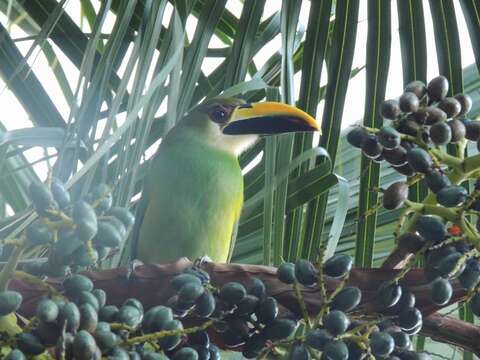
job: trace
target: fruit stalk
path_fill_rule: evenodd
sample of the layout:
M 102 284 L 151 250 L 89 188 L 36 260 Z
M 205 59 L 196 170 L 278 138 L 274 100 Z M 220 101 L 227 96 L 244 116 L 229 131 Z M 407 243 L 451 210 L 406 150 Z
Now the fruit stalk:
M 171 336 L 183 335 L 190 334 L 205 330 L 209 328 L 210 326 L 214 324 L 215 320 L 207 320 L 202 324 L 194 327 L 183 329 L 170 330 L 166 330 L 160 331 L 145 335 L 134 337 L 123 341 L 122 345 L 129 346 L 136 344 L 154 341 L 163 338 Z

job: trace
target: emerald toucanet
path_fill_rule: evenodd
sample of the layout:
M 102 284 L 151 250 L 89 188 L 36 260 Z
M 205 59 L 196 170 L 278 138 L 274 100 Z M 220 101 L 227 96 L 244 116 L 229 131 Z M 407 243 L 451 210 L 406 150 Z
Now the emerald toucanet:
M 237 157 L 256 142 L 260 135 L 313 131 L 319 130 L 316 120 L 306 113 L 292 106 L 274 102 L 248 103 L 236 98 L 216 98 L 205 102 L 195 108 L 174 126 L 163 139 L 146 177 L 143 193 L 137 212 L 134 233 L 134 257 L 146 263 L 157 263 L 173 261 L 185 256 L 193 260 L 207 255 L 215 262 L 224 262 L 229 260 L 233 247 L 232 237 L 241 213 L 243 202 L 243 178 Z

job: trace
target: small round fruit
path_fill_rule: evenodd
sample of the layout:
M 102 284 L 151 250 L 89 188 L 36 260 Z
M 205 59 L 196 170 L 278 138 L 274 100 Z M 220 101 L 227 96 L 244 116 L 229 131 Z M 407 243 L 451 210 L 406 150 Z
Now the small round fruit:
M 467 190 L 462 186 L 455 185 L 451 185 L 445 187 L 436 194 L 438 203 L 446 207 L 454 207 L 459 206 L 464 203 L 468 196 Z
M 50 189 L 52 193 L 54 200 L 56 201 L 60 208 L 64 208 L 70 204 L 71 200 L 71 199 L 70 195 L 63 182 L 57 178 L 52 178 Z
M 95 333 L 95 339 L 98 346 L 101 350 L 101 351 L 105 353 L 113 349 L 119 343 L 119 339 L 118 335 L 110 331 L 98 331 L 98 329 Z
M 480 121 L 476 120 L 469 120 L 464 122 L 466 131 L 465 136 L 468 140 L 475 141 L 476 141 L 480 140 Z
M 265 339 L 262 335 L 258 334 L 254 334 L 254 335 L 247 339 L 243 348 L 242 354 L 245 358 L 250 359 L 257 358 L 260 353 L 265 346 Z
M 53 301 L 49 299 L 43 299 L 38 303 L 36 311 L 36 315 L 40 321 L 47 322 L 52 322 L 56 320 L 59 314 L 59 308 L 57 304 Z
M 280 281 L 287 284 L 291 284 L 295 282 L 295 264 L 287 262 L 280 265 L 277 270 L 277 276 Z
M 306 285 L 312 285 L 317 282 L 317 272 L 315 268 L 311 262 L 303 259 L 299 259 L 295 264 L 295 277 L 301 284 Z
M 347 360 L 349 355 L 348 347 L 347 346 L 343 341 L 339 340 L 335 340 L 327 343 L 325 347 L 324 353 L 327 357 L 330 360 Z
M 27 359 L 25 355 L 19 350 L 17 349 L 12 349 L 14 350 L 10 351 L 4 359 L 5 360 L 25 360 Z
M 430 106 L 429 106 L 425 108 L 426 114 L 425 125 L 426 125 L 430 126 L 440 122 L 445 122 L 447 119 L 447 114 L 442 110 L 436 107 Z
M 205 290 L 203 286 L 196 283 L 191 282 L 186 284 L 182 287 L 178 293 L 178 296 L 181 301 L 187 303 L 193 303 L 203 294 Z M 223 290 L 220 293 L 220 297 L 226 301 L 227 296 Z M 230 291 L 231 286 L 228 286 L 226 292 Z M 242 284 L 237 284 L 240 285 Z
M 289 354 L 288 355 L 288 360 L 310 360 L 311 358 L 310 354 L 308 350 L 305 346 L 300 344 L 301 345 L 294 345 L 291 349 Z
M 422 316 L 421 311 L 414 307 L 413 308 L 409 308 L 400 313 L 398 319 L 400 328 L 403 330 L 411 330 L 415 328 L 420 324 L 422 323 Z
M 298 324 L 294 321 L 289 319 L 283 318 L 276 318 L 269 324 L 265 327 L 264 332 L 266 338 L 273 341 L 285 339 L 289 337 L 294 334 Z
M 85 241 L 92 239 L 95 235 L 97 231 L 98 227 L 97 216 L 94 209 L 91 205 L 84 201 L 77 201 L 74 205 L 72 213 L 72 219 L 76 225 L 76 233 L 80 240 Z
M 408 252 L 411 253 L 415 253 L 419 251 L 425 244 L 425 243 L 424 239 L 420 236 L 414 233 L 402 233 L 396 240 L 399 248 L 403 249 Z
M 173 349 L 180 344 L 181 340 L 182 340 L 180 335 L 171 335 L 173 336 L 169 336 L 159 339 L 159 343 L 163 350 L 171 350 Z M 182 323 L 178 320 L 172 320 L 166 323 L 163 330 L 181 330 L 184 328 L 183 327 Z
M 392 120 L 395 120 L 400 114 L 400 109 L 399 104 L 397 100 L 387 100 L 382 103 L 381 110 L 381 114 L 384 118 Z
M 106 305 L 99 310 L 99 320 L 101 321 L 110 322 L 114 322 L 116 316 L 119 311 L 118 307 L 114 305 Z
M 459 277 L 459 281 L 464 289 L 468 289 L 472 288 L 477 285 L 480 281 L 480 262 L 476 259 L 471 258 L 467 260 L 465 269 Z
M 25 231 L 26 238 L 31 245 L 44 245 L 49 243 L 53 241 L 53 234 L 48 226 L 44 224 L 36 222 L 28 226 Z
M 99 183 L 91 190 L 91 195 L 96 203 L 96 209 L 99 213 L 103 213 L 111 208 L 113 200 L 112 195 L 112 189 L 107 184 L 103 183 Z
M 397 304 L 402 294 L 402 290 L 401 286 L 395 283 L 390 283 L 386 282 L 381 285 L 378 294 L 378 298 L 379 304 L 386 308 L 391 307 Z
M 224 285 L 223 285 L 220 291 L 219 295 L 220 299 L 224 301 L 228 304 L 235 305 L 239 303 L 247 294 L 245 287 L 241 284 L 236 282 L 230 282 Z
M 443 241 L 448 235 L 448 233 L 444 224 L 440 218 L 436 216 L 422 215 L 417 220 L 415 227 L 417 231 L 426 241 L 430 241 L 435 243 Z
M 476 293 L 469 302 L 470 308 L 472 311 L 475 316 L 480 317 L 480 293 Z
M 322 351 L 323 351 L 327 343 L 331 340 L 332 340 L 332 336 L 324 329 L 315 329 L 307 334 L 307 337 L 305 343 L 309 346 L 317 350 Z
M 326 329 L 334 336 L 342 334 L 347 330 L 350 324 L 350 320 L 345 314 L 344 312 L 338 310 L 334 310 L 329 313 L 323 318 L 323 324 Z
M 278 305 L 276 299 L 272 297 L 267 297 L 262 301 L 261 301 L 255 313 L 257 318 L 260 323 L 267 324 L 271 322 L 275 319 L 278 314 Z
M 452 132 L 450 127 L 447 123 L 443 122 L 439 122 L 433 125 L 432 125 L 429 131 L 430 137 L 432 141 L 435 145 L 444 145 L 449 144 L 452 138 Z
M 409 165 L 411 164 L 406 163 L 406 164 L 399 166 L 394 166 L 393 168 L 399 173 L 408 177 L 411 176 L 413 176 L 415 173 L 414 169 Z
M 394 314 L 398 314 L 406 310 L 415 306 L 416 300 L 415 295 L 409 291 L 408 290 L 406 291 L 402 291 L 402 295 L 396 305 L 393 307 L 391 309 Z
M 449 85 L 447 78 L 443 76 L 439 76 L 434 78 L 428 83 L 427 87 L 427 91 L 429 98 L 430 99 L 434 101 L 440 101 L 444 99 L 448 93 Z
M 348 132 L 347 137 L 346 137 L 349 144 L 357 148 L 361 148 L 364 140 L 368 134 L 366 130 L 361 127 L 357 126 L 352 129 L 352 130 Z
M 237 314 L 241 316 L 246 316 L 251 314 L 254 313 L 258 305 L 259 301 L 259 300 L 256 296 L 248 294 L 248 295 L 243 298 L 241 302 L 237 305 L 237 309 L 235 310 L 235 314 Z
M 447 97 L 438 104 L 438 107 L 444 111 L 447 114 L 447 118 L 453 118 L 457 116 L 461 111 L 461 105 L 459 101 L 455 98 L 451 97 Z
M 417 111 L 417 112 L 409 114 L 407 117 L 407 118 L 416 122 L 416 123 L 420 125 L 424 125 L 428 115 L 428 113 L 425 107 L 420 107 Z
M 127 305 L 123 305 L 118 312 L 115 317 L 116 322 L 122 323 L 127 325 L 131 327 L 135 327 L 139 325 L 140 324 L 142 320 L 143 314 L 137 307 Z
M 123 223 L 126 228 L 128 228 L 134 224 L 135 220 L 135 218 L 133 214 L 126 208 L 120 207 L 113 207 L 109 209 L 108 214 L 108 215 L 113 216 L 117 218 Z
M 395 343 L 395 347 L 399 350 L 407 350 L 411 345 L 411 341 L 409 336 L 405 333 L 401 331 L 396 331 L 392 333 L 391 334 L 392 338 L 393 338 Z
M 420 100 L 426 93 L 427 89 L 425 85 L 422 81 L 416 80 L 407 84 L 404 90 L 404 92 L 410 92 L 414 93 Z
M 429 172 L 432 167 L 433 162 L 431 157 L 428 152 L 423 149 L 419 148 L 415 148 L 407 151 L 407 160 L 410 166 L 416 171 L 421 173 L 425 173 Z
M 465 94 L 457 94 L 456 96 L 455 94 L 455 99 L 458 100 L 461 105 L 461 110 L 459 114 L 456 116 L 463 116 L 468 114 L 472 107 L 472 99 L 469 95 Z
M 178 293 L 182 287 L 188 283 L 195 283 L 201 286 L 201 282 L 199 278 L 191 274 L 185 273 L 183 273 L 176 276 L 172 279 L 171 284 L 172 288 L 176 290 Z
M 364 155 L 369 157 L 371 158 L 375 158 L 381 155 L 383 148 L 383 147 L 379 142 L 377 136 L 373 134 L 369 134 L 364 140 L 361 148 Z
M 370 347 L 373 354 L 377 357 L 383 358 L 388 356 L 394 350 L 395 344 L 393 337 L 389 334 L 385 332 L 374 332 L 370 337 Z
M 81 266 L 85 267 L 92 266 L 98 261 L 99 257 L 98 251 L 94 248 L 90 248 L 86 246 L 81 246 L 72 254 L 74 265 Z
M 98 224 L 98 229 L 96 234 L 93 240 L 94 244 L 107 247 L 111 247 L 115 248 L 120 246 L 123 240 L 123 238 L 119 231 L 114 227 L 113 223 L 104 221 L 100 221 Z
M 57 205 L 50 190 L 46 185 L 40 182 L 35 181 L 30 183 L 28 191 L 30 199 L 32 202 L 35 209 L 40 215 L 44 216 L 48 215 L 47 210 L 52 209 Z
M 93 333 L 95 330 L 97 326 L 98 322 L 98 313 L 96 309 L 91 305 L 87 303 L 85 303 L 79 307 L 80 315 L 80 324 L 79 328 L 83 330 L 85 330 L 91 333 Z
M 443 259 L 449 255 L 454 253 L 458 253 L 454 246 L 446 245 L 448 246 L 443 246 L 438 248 L 432 249 L 427 252 L 426 261 L 427 266 L 438 268 L 439 264 Z
M 463 256 L 460 252 L 454 252 L 442 258 L 438 263 L 437 267 L 439 272 L 441 276 L 448 277 L 454 277 L 461 273 L 465 267 L 465 262 L 460 262 Z
M 403 165 L 407 163 L 407 151 L 404 147 L 400 146 L 399 146 L 394 149 L 384 149 L 382 153 L 383 158 L 390 164 L 395 166 L 399 166 Z
M 418 110 L 419 104 L 419 100 L 417 96 L 414 93 L 410 92 L 406 92 L 400 96 L 399 103 L 400 109 L 405 113 L 415 112 Z
M 454 119 L 447 122 L 451 129 L 452 135 L 451 143 L 457 143 L 461 141 L 465 138 L 466 132 L 466 128 L 463 122 L 457 119 Z
M 245 338 L 237 331 L 233 330 L 232 328 L 228 327 L 223 333 L 223 340 L 225 344 L 229 347 L 235 347 L 245 342 Z
M 96 351 L 96 344 L 95 340 L 92 335 L 88 332 L 84 330 L 80 330 L 74 337 L 73 348 L 73 352 L 75 359 L 82 360 L 88 360 L 93 359 L 94 355 Z
M 171 308 L 162 305 L 158 305 L 149 309 L 145 314 L 142 320 L 142 330 L 148 333 L 162 330 L 168 321 L 173 320 L 173 313 Z
M 90 292 L 82 291 L 75 297 L 75 303 L 79 306 L 87 303 L 89 304 L 98 312 L 100 305 L 96 297 Z
M 215 309 L 215 299 L 211 292 L 207 290 L 204 292 L 197 301 L 195 307 L 195 314 L 196 314 L 201 317 L 207 317 L 211 315 L 214 311 Z
M 324 265 L 324 271 L 326 275 L 332 277 L 336 278 L 344 276 L 351 271 L 353 265 L 353 261 L 351 257 L 347 255 L 343 254 L 336 254 L 327 260 Z
M 4 316 L 10 313 L 14 312 L 19 309 L 23 299 L 22 295 L 18 292 L 14 291 L 6 290 L 0 292 L 0 316 Z
M 172 360 L 198 360 L 199 358 L 198 354 L 196 350 L 190 347 L 184 347 L 175 352 L 175 353 L 172 358 Z
M 407 118 L 403 118 L 395 123 L 396 130 L 403 134 L 413 136 L 417 136 L 417 134 L 422 128 L 416 121 L 410 120 Z
M 385 209 L 390 210 L 394 210 L 400 208 L 408 197 L 408 193 L 409 185 L 405 182 L 399 181 L 392 184 L 384 191 L 383 196 L 383 200 L 382 204 Z
M 91 292 L 96 298 L 100 307 L 101 307 L 105 306 L 106 302 L 106 293 L 104 290 L 100 289 L 96 288 L 98 289 L 91 290 L 93 291 Z
M 437 278 L 431 285 L 431 299 L 435 304 L 440 306 L 445 305 L 449 301 L 452 296 L 453 290 L 451 283 L 447 280 L 442 278 Z
M 451 183 L 447 176 L 436 170 L 433 170 L 425 174 L 425 180 L 428 187 L 433 193 L 437 193 L 444 188 L 450 185 L 451 185 Z
M 362 295 L 361 291 L 358 287 L 352 286 L 346 286 L 336 294 L 331 303 L 331 308 L 335 310 L 339 310 L 344 312 L 348 312 L 352 310 L 360 304 Z
M 251 279 L 251 283 L 248 287 L 248 293 L 255 296 L 261 300 L 265 298 L 266 296 L 266 289 L 265 285 L 261 279 L 254 277 Z
M 401 136 L 399 132 L 392 127 L 390 126 L 383 126 L 376 135 L 380 144 L 386 149 L 393 149 L 399 146 L 401 141 Z
M 75 303 L 70 302 L 65 304 L 60 308 L 59 319 L 60 323 L 66 323 L 66 330 L 71 333 L 75 333 L 79 327 L 80 323 L 80 313 L 78 308 Z
M 45 351 L 45 347 L 37 337 L 31 333 L 27 332 L 24 332 L 17 335 L 16 342 L 16 347 L 20 350 L 25 354 L 30 355 L 39 355 Z

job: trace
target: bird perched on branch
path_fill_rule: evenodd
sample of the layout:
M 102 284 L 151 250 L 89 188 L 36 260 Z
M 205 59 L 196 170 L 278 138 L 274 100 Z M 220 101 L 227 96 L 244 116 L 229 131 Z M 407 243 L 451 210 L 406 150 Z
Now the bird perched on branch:
M 137 211 L 134 233 L 133 256 L 146 263 L 159 263 L 173 261 L 185 256 L 193 260 L 208 255 L 214 262 L 225 262 L 230 259 L 234 245 L 232 241 L 241 212 L 243 203 L 243 177 L 237 157 L 257 141 L 259 136 L 292 132 L 307 132 L 319 130 L 316 120 L 306 113 L 292 106 L 274 102 L 249 103 L 236 98 L 216 98 L 207 101 L 196 107 L 174 126 L 163 139 L 146 177 L 142 198 Z

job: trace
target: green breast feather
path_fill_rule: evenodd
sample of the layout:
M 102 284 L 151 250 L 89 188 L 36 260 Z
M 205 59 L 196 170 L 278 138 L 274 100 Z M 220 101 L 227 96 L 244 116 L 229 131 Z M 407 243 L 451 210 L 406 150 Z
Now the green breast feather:
M 143 200 L 147 202 L 144 217 L 140 229 L 137 256 L 142 262 L 153 263 L 172 261 L 184 256 L 193 260 L 206 254 L 215 262 L 225 262 L 228 257 L 232 232 L 241 212 L 243 200 L 243 179 L 237 159 L 233 155 L 204 143 L 198 136 L 183 134 L 162 144 L 146 182 L 145 194 Z

